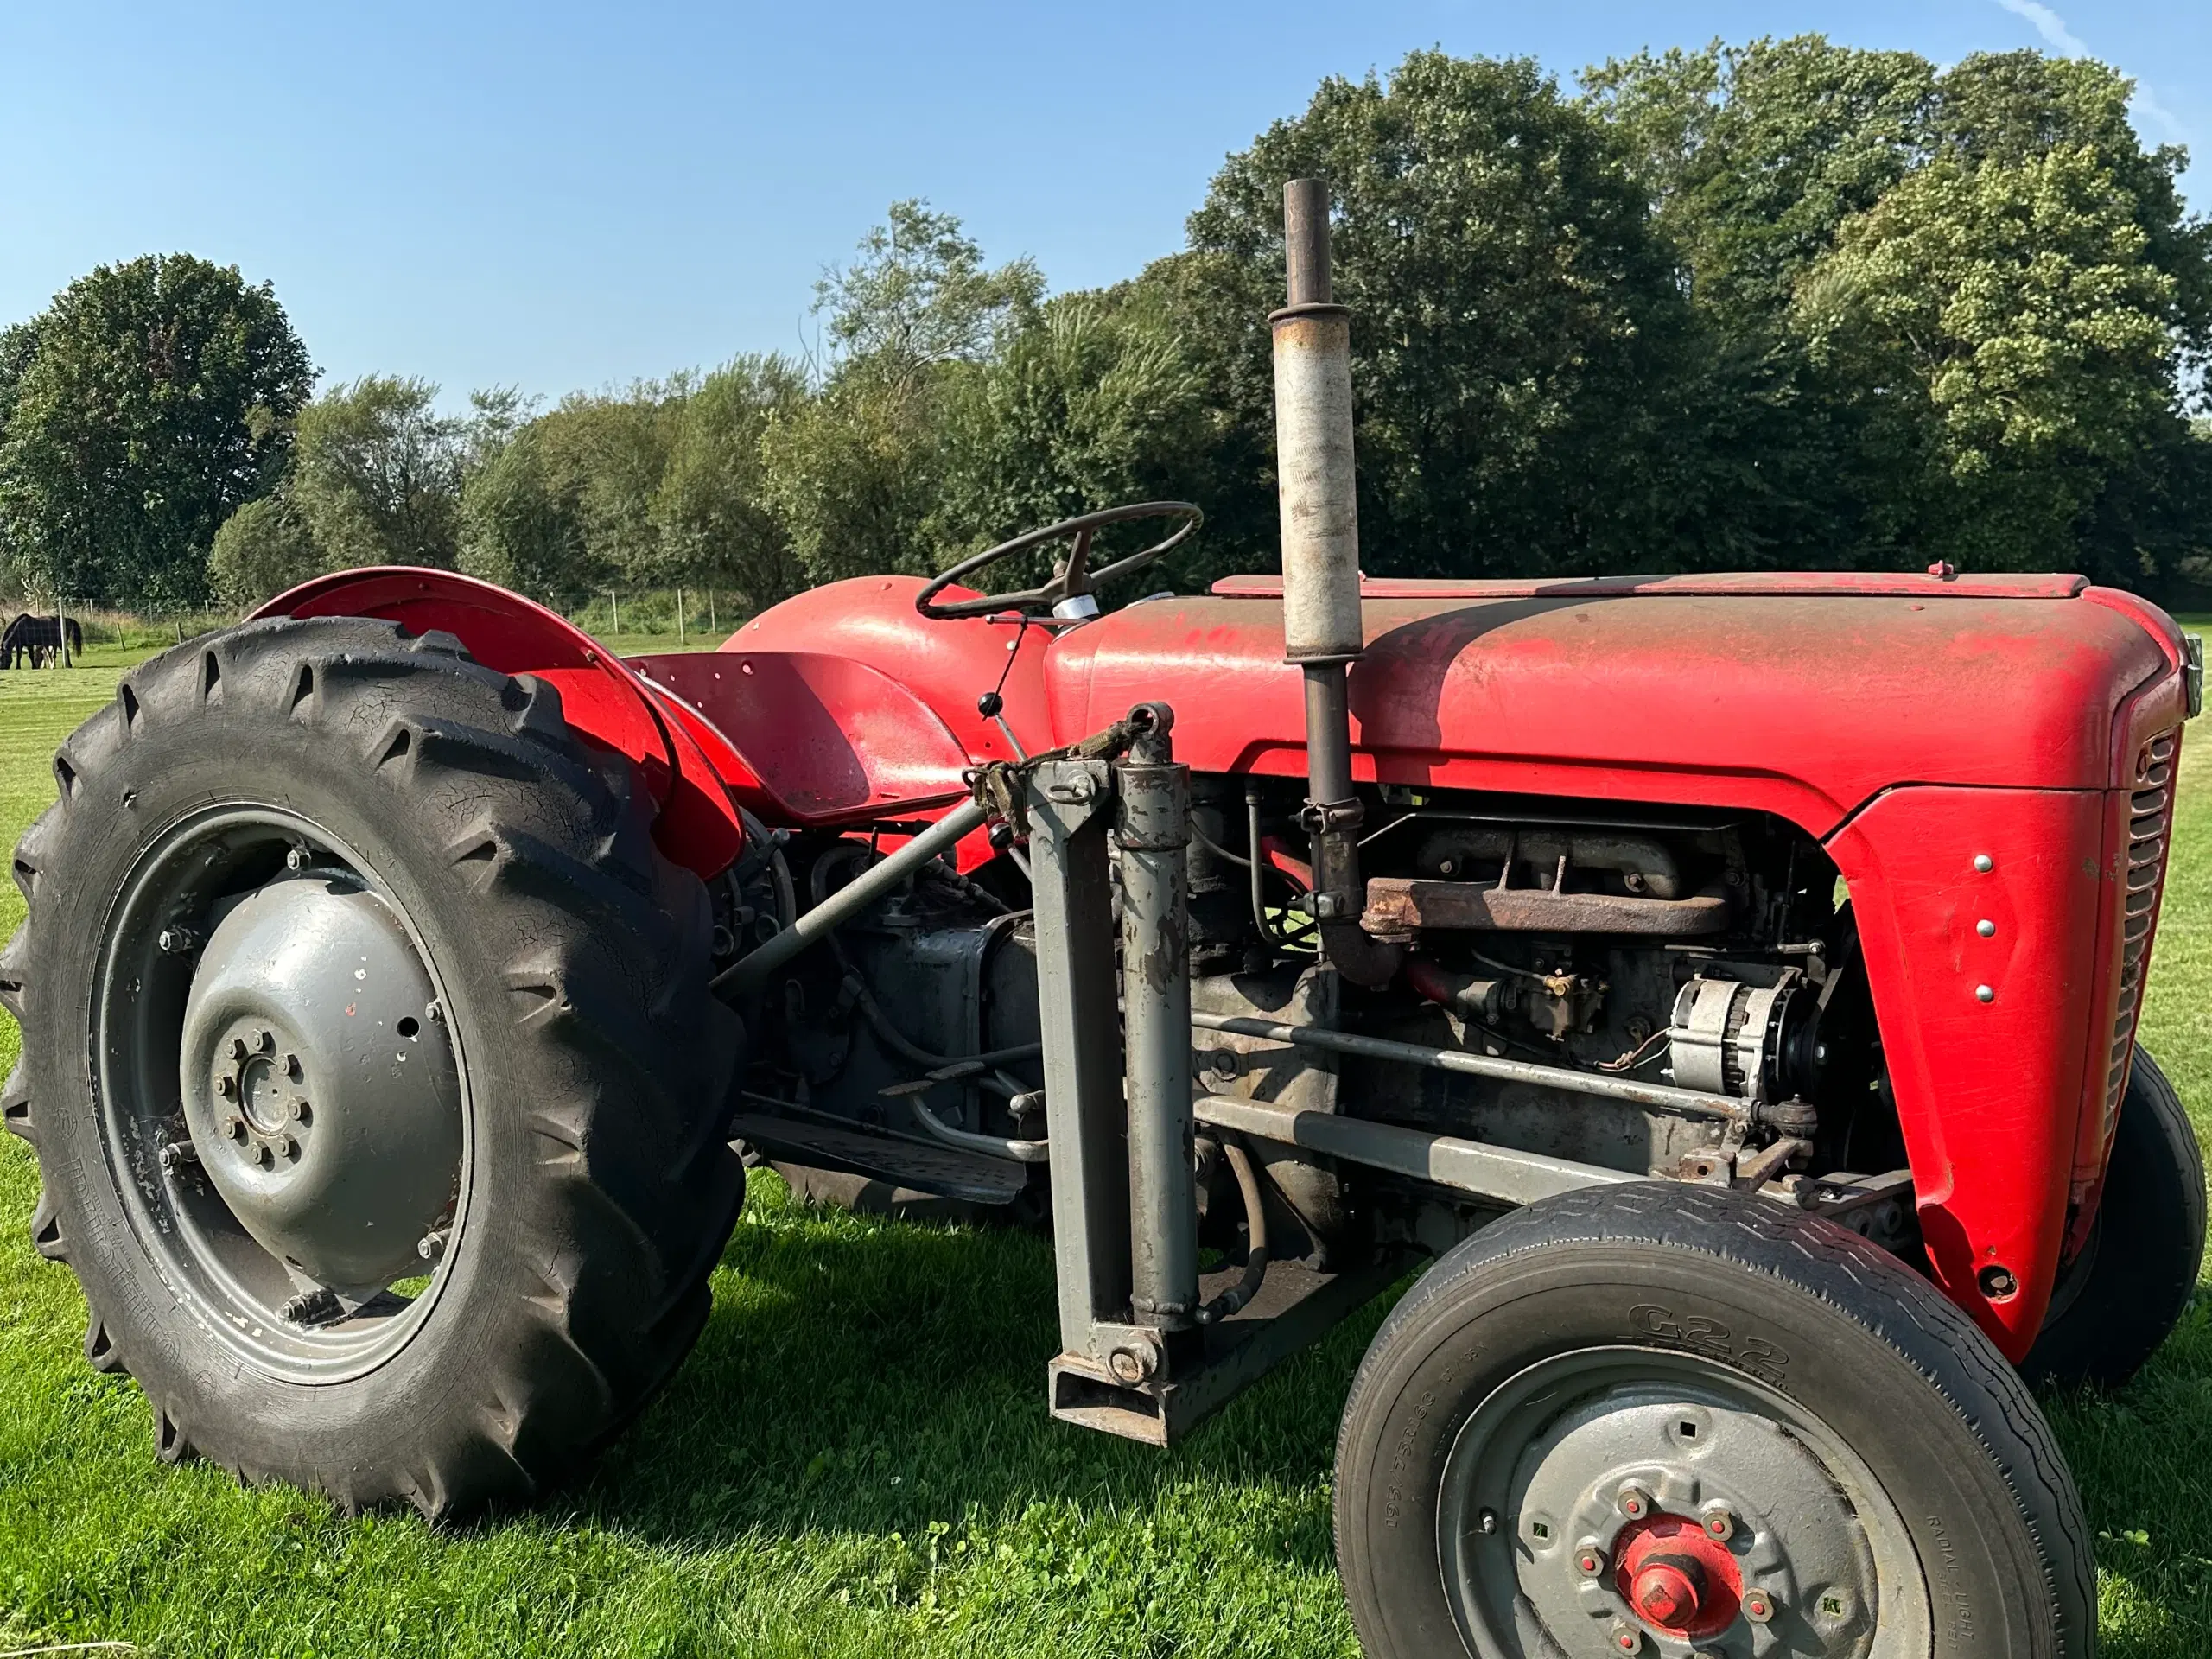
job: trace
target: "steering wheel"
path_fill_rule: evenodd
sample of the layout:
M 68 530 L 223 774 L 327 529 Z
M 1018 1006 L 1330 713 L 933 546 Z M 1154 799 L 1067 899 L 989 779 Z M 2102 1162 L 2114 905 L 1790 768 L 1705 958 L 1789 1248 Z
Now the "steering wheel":
M 1086 514 L 1027 532 L 967 558 L 932 580 L 915 598 L 917 613 L 929 620 L 950 620 L 991 615 L 1011 610 L 1046 611 L 1071 620 L 1097 614 L 1095 600 L 1083 605 L 1096 587 L 1154 563 L 1188 538 L 1203 523 L 1201 509 L 1187 502 L 1158 501 L 1128 504 Z M 1043 544 L 1071 537 L 1073 544 L 1068 557 L 1049 582 L 1034 588 L 939 603 L 937 597 L 950 586 L 988 565 L 1024 554 Z M 1089 565 L 1090 547 L 1096 531 L 1118 524 L 1155 518 L 1180 519 L 1173 531 L 1154 544 L 1092 570 Z

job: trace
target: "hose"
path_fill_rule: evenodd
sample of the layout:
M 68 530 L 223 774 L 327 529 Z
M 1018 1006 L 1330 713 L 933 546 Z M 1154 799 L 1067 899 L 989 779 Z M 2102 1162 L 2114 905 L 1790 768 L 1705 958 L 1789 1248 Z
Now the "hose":
M 1239 1190 L 1247 1221 L 1247 1249 L 1244 1269 L 1237 1282 L 1198 1310 L 1197 1319 L 1201 1325 L 1218 1323 L 1249 1304 L 1259 1292 L 1268 1265 L 1268 1243 L 1265 1211 L 1256 1170 L 1241 1136 L 1225 1136 L 1221 1143 Z

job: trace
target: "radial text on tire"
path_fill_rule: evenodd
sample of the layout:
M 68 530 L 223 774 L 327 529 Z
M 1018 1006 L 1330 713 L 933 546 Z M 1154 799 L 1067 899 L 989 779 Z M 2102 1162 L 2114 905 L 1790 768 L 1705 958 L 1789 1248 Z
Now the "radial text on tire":
M 347 1508 L 403 1500 L 435 1516 L 532 1494 L 570 1472 L 664 1382 L 705 1324 L 709 1276 L 743 1196 L 743 1170 L 722 1136 L 739 1025 L 707 992 L 709 907 L 700 880 L 660 856 L 632 766 L 578 737 L 549 684 L 481 667 L 451 637 L 346 618 L 254 622 L 180 647 L 137 670 L 55 756 L 59 800 L 23 836 L 14 863 L 29 918 L 0 958 L 0 997 L 23 1025 L 23 1057 L 4 1094 L 5 1125 L 35 1145 L 44 1185 L 33 1224 L 37 1249 L 75 1269 L 90 1306 L 87 1359 L 134 1375 L 151 1403 L 161 1456 L 201 1455 L 246 1478 L 321 1488 Z
M 1442 1257 L 1390 1314 L 1361 1365 L 1340 1427 L 1335 1504 L 1339 1566 L 1369 1659 L 1451 1654 L 1556 1659 L 1698 1652 L 1930 1656 L 1932 1659 L 2082 1659 L 2094 1643 L 2092 1573 L 2079 1501 L 2049 1429 L 2018 1376 L 1962 1315 L 1888 1255 L 1835 1226 L 1754 1196 L 1641 1183 L 1570 1194 L 1508 1216 Z

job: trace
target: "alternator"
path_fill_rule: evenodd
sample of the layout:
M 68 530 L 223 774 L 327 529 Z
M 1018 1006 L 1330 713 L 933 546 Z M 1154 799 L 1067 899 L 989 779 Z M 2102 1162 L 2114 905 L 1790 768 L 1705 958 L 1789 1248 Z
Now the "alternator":
M 1676 998 L 1669 1035 L 1673 1079 L 1677 1085 L 1765 1103 L 1783 1098 L 1791 1092 L 1782 1077 L 1798 979 L 1793 972 L 1772 988 L 1759 988 L 1738 981 L 1700 976 L 1683 984 Z

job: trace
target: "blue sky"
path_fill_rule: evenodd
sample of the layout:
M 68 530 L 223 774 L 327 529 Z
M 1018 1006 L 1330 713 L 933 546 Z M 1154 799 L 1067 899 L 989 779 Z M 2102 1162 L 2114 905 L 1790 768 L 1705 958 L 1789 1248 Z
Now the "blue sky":
M 1815 30 L 1851 44 L 1911 48 L 1944 63 L 1977 49 L 2088 50 L 2138 77 L 2137 124 L 2145 137 L 2212 156 L 2212 7 L 2201 1 L 1863 0 L 1859 3 L 1442 3 L 1438 0 L 1359 0 L 1358 3 L 1013 5 L 475 3 L 265 6 L 0 0 L 0 322 L 26 316 L 91 265 L 150 251 L 188 250 L 271 281 L 329 380 L 378 371 L 428 376 L 456 404 L 468 386 L 506 382 L 548 397 L 805 341 L 811 283 L 900 196 L 918 195 L 962 216 L 992 258 L 1034 255 L 1056 289 L 1110 282 L 1174 247 L 1220 158 L 1303 104 L 1323 75 L 1387 69 L 1411 48 L 1535 56 L 1561 75 L 1635 48 Z M 2188 180 L 2196 207 L 2212 207 L 2212 162 Z

